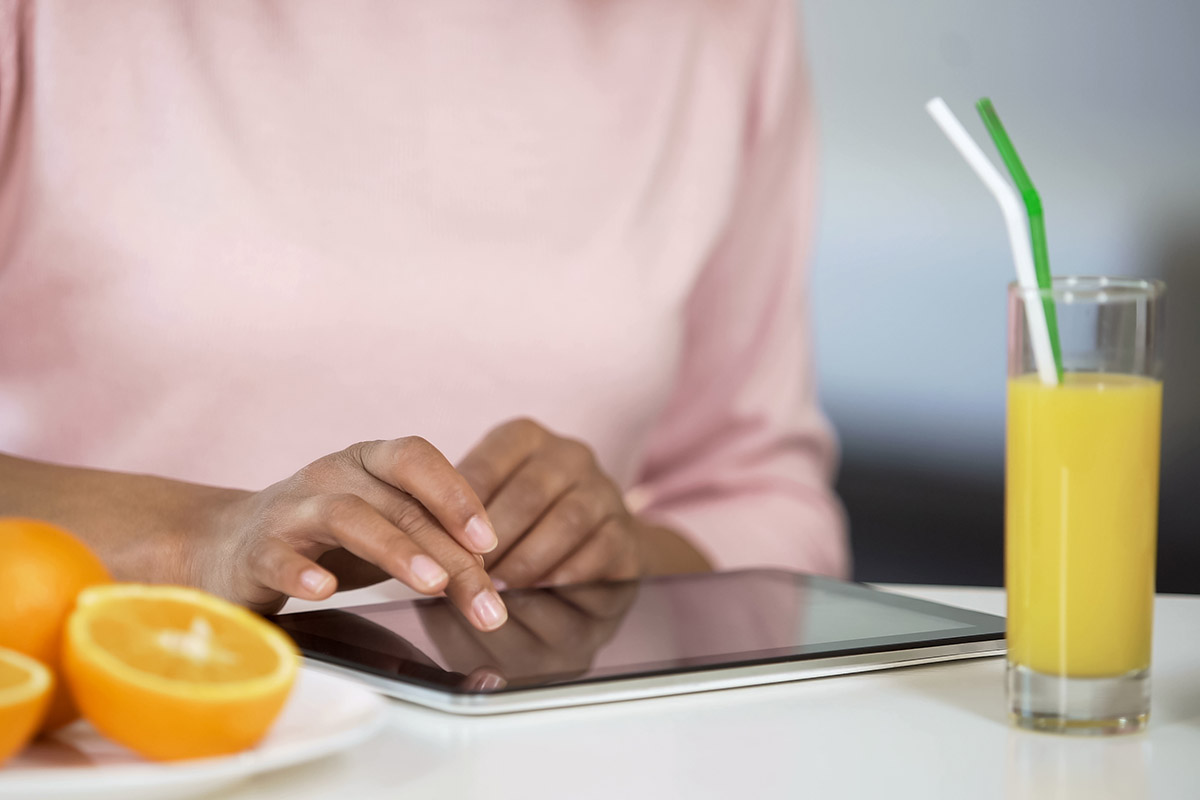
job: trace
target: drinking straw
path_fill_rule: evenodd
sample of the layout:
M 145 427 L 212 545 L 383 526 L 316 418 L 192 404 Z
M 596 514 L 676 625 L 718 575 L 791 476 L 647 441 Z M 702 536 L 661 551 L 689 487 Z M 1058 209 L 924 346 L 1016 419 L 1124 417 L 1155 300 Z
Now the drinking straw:
M 990 99 L 985 97 L 977 102 L 976 107 L 1020 194 L 1027 213 L 1036 276 L 1040 289 L 1047 290 L 1051 288 L 1051 276 L 1048 261 L 1043 209 L 1040 197 L 998 115 Z M 1062 360 L 1055 305 L 1051 297 L 1043 295 L 1042 300 L 1059 383 L 1063 376 Z
M 1005 221 L 1018 282 L 1022 289 L 1034 291 L 1039 289 L 1031 252 L 1030 239 L 1026 220 L 1015 192 L 989 160 L 940 97 L 935 97 L 925 105 L 927 111 L 996 199 Z M 1057 385 L 1058 379 L 1043 304 L 1026 302 L 1025 306 L 1031 344 L 1035 363 L 1040 380 L 1044 385 Z

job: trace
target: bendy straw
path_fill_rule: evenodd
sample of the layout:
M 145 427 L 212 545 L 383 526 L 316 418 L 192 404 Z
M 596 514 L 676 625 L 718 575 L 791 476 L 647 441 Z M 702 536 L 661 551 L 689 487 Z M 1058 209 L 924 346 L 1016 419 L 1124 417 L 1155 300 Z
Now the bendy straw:
M 991 192 L 999 205 L 1005 221 L 1018 282 L 1022 289 L 1036 292 L 1039 288 L 1033 261 L 1027 222 L 1015 192 L 988 159 L 940 97 L 935 97 L 926 104 L 926 109 L 947 137 Z M 1043 304 L 1028 301 L 1025 305 L 1033 355 L 1041 383 L 1047 385 L 1057 385 L 1058 379 Z
M 1040 197 L 998 115 L 989 98 L 982 98 L 977 102 L 976 107 L 1023 201 L 1027 214 L 1035 272 L 1039 287 L 1044 290 L 1051 289 L 1051 275 L 1048 260 L 1043 208 Z M 1055 305 L 1051 297 L 1043 295 L 1042 300 L 1055 363 L 1057 377 L 1060 383 L 1063 375 L 1062 361 Z

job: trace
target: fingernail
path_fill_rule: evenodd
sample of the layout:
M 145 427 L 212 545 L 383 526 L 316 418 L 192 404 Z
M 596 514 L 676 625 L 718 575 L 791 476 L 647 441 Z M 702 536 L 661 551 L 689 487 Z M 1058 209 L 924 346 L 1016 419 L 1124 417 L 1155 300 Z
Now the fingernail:
M 423 555 L 416 555 L 412 560 L 410 566 L 411 571 L 418 581 L 428 588 L 434 588 L 449 578 L 448 574 L 441 566 L 430 557 Z
M 320 594 L 326 586 L 329 579 L 329 575 L 321 570 L 313 569 L 306 569 L 301 574 L 299 580 L 302 586 L 311 593 Z
M 481 516 L 477 515 L 470 518 L 465 529 L 468 540 L 477 552 L 485 553 L 490 552 L 498 546 L 498 539 L 493 529 Z
M 499 627 L 507 618 L 507 611 L 503 604 L 495 593 L 489 590 L 485 590 L 478 593 L 472 602 L 472 609 L 477 619 L 483 626 L 485 630 L 492 630 Z
M 490 672 L 482 677 L 477 686 L 478 690 L 483 691 L 490 691 L 502 688 L 507 684 L 506 680 L 500 676 Z
M 493 578 L 492 581 L 495 588 L 497 592 L 503 592 L 508 588 L 508 584 L 502 579 Z

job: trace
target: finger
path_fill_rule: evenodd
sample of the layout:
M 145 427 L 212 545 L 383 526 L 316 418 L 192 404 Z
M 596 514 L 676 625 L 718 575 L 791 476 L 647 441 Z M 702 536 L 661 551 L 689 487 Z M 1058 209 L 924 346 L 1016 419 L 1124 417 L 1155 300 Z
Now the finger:
M 546 665 L 549 650 L 542 640 L 524 625 L 523 621 L 514 615 L 504 627 L 498 630 L 480 634 L 478 640 L 480 644 L 488 654 L 487 664 L 492 666 L 507 677 L 512 677 L 526 674 L 531 670 L 539 670 Z
M 418 612 L 422 626 L 449 670 L 466 674 L 485 667 L 496 667 L 495 658 L 485 649 L 480 640 L 483 634 L 456 609 L 447 603 L 422 607 Z
M 450 538 L 428 511 L 418 504 L 410 504 L 411 513 L 399 526 L 388 520 L 375 507 L 359 496 L 351 494 L 315 496 L 302 505 L 309 518 L 307 526 L 327 532 L 328 543 L 343 547 L 355 555 L 376 565 L 410 587 L 428 594 L 444 591 L 451 601 L 480 630 L 492 630 L 501 626 L 507 618 L 507 612 L 489 577 L 476 557 Z
M 626 521 L 616 517 L 610 517 L 577 549 L 560 564 L 552 569 L 542 582 L 547 585 L 560 586 L 596 580 L 618 580 L 637 577 L 639 570 L 635 541 Z
M 546 576 L 561 563 L 609 516 L 623 510 L 618 497 L 596 482 L 576 486 L 560 495 L 526 534 L 503 552 L 490 571 L 494 582 L 501 586 L 520 587 L 532 585 Z M 496 519 L 506 519 L 497 512 Z M 508 491 L 507 485 L 502 491 L 502 495 Z
M 484 567 L 480 556 L 465 550 L 442 529 L 438 522 L 425 509 L 418 507 L 415 512 L 407 514 L 399 523 L 402 530 L 448 572 L 449 577 L 444 589 L 446 596 L 476 628 L 482 631 L 491 631 L 503 625 L 507 618 L 507 610 Z
M 466 480 L 435 447 L 421 437 L 408 437 L 400 439 L 360 443 L 348 451 L 358 459 L 364 470 L 378 479 L 412 496 L 438 520 L 444 529 L 464 547 L 474 552 L 485 553 L 495 548 L 498 541 L 484 506 Z
M 375 508 L 398 529 L 411 533 L 419 531 L 436 532 L 456 549 L 469 555 L 481 566 L 485 563 L 484 556 L 465 548 L 446 532 L 439 521 L 419 502 L 409 494 L 364 472 L 359 475 L 361 479 L 354 484 L 353 493 L 361 497 L 369 504 Z
M 470 691 L 487 692 L 497 691 L 507 686 L 507 680 L 495 669 L 491 667 L 480 667 L 466 676 L 462 683 L 463 687 Z
M 588 583 L 561 587 L 553 590 L 562 601 L 569 603 L 591 618 L 598 620 L 618 619 L 623 617 L 637 595 L 639 585 L 636 580 L 615 580 L 607 583 Z
M 285 542 L 275 538 L 267 537 L 259 541 L 248 556 L 248 567 L 253 578 L 263 586 L 277 592 L 307 600 L 324 600 L 337 590 L 337 579 L 331 574 L 298 552 Z
M 595 626 L 595 621 L 575 606 L 560 599 L 549 590 L 512 595 L 508 600 L 511 615 L 517 619 L 550 649 L 567 652 L 590 645 L 590 633 Z
M 501 424 L 489 432 L 459 463 L 458 470 L 486 506 L 501 486 L 523 462 L 544 445 L 553 436 L 543 427 L 530 419 L 518 419 Z
M 489 553 L 487 561 L 491 567 L 504 560 L 508 552 L 538 524 L 539 520 L 551 510 L 557 502 L 583 478 L 585 474 L 581 465 L 568 462 L 560 452 L 542 450 L 525 461 L 499 490 L 488 504 L 489 513 L 495 525 L 499 543 L 496 549 Z M 572 502 L 571 514 L 577 512 Z
M 321 554 L 316 560 L 318 565 L 332 573 L 338 581 L 339 591 L 347 591 L 379 583 L 392 577 L 375 565 L 358 557 L 341 547 L 337 547 Z
M 585 631 L 571 633 L 568 621 L 560 619 L 556 623 L 549 618 L 554 612 L 550 612 L 542 618 L 543 630 L 541 635 L 528 626 L 525 619 L 514 610 L 511 621 L 502 630 L 478 635 L 478 640 L 491 656 L 491 664 L 511 680 L 532 674 L 554 677 L 564 677 L 578 674 L 589 665 L 594 648 L 589 645 L 592 634 Z M 550 593 L 537 592 L 543 602 L 548 601 L 551 606 L 557 606 L 564 615 L 570 611 Z M 580 627 L 586 629 L 589 625 L 588 620 L 577 617 Z M 526 604 L 523 608 L 528 612 L 533 604 Z
M 352 494 L 316 495 L 300 505 L 300 528 L 316 532 L 328 544 L 333 544 L 374 565 L 419 592 L 434 595 L 446 588 L 451 574 L 439 561 L 413 540 L 408 533 L 398 528 L 362 497 Z M 466 559 L 470 557 L 460 548 L 456 548 Z
M 425 537 L 418 533 L 413 537 L 447 568 L 450 577 L 445 589 L 446 596 L 479 631 L 493 631 L 503 626 L 508 618 L 508 611 L 484 568 L 474 555 L 466 553 L 443 534 L 433 533 Z
M 539 641 L 514 617 L 500 629 L 489 632 L 482 632 L 462 615 L 444 607 L 427 609 L 421 616 L 422 625 L 448 663 L 457 671 L 467 673 L 483 667 L 491 667 L 505 675 L 520 674 L 526 663 L 535 662 L 543 648 Z
M 449 577 L 442 589 L 456 607 L 480 630 L 491 630 L 502 625 L 507 617 L 507 612 L 483 566 L 483 557 L 464 549 L 459 542 L 449 536 L 440 523 L 426 508 L 404 492 L 367 476 L 369 482 L 360 487 L 366 502 L 384 516 L 393 527 L 403 532 L 446 571 Z

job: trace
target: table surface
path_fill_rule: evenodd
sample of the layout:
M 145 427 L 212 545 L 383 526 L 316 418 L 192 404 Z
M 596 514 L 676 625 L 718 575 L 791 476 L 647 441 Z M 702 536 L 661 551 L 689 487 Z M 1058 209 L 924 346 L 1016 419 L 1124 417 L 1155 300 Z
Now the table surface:
M 354 751 L 255 778 L 221 794 L 231 800 L 349 797 L 359 800 L 378 797 L 429 798 L 654 798 L 813 797 L 1115 799 L 1200 798 L 1200 596 L 1160 595 L 1156 603 L 1151 722 L 1145 733 L 1099 739 L 1078 739 L 1016 730 L 1006 722 L 1003 703 L 1003 659 L 991 658 L 664 698 L 480 718 L 458 717 L 391 700 L 389 723 L 381 733 Z M 886 587 L 892 590 L 984 612 L 1004 613 L 1002 590 L 943 587 Z M 369 602 L 382 596 L 362 589 L 341 605 Z

